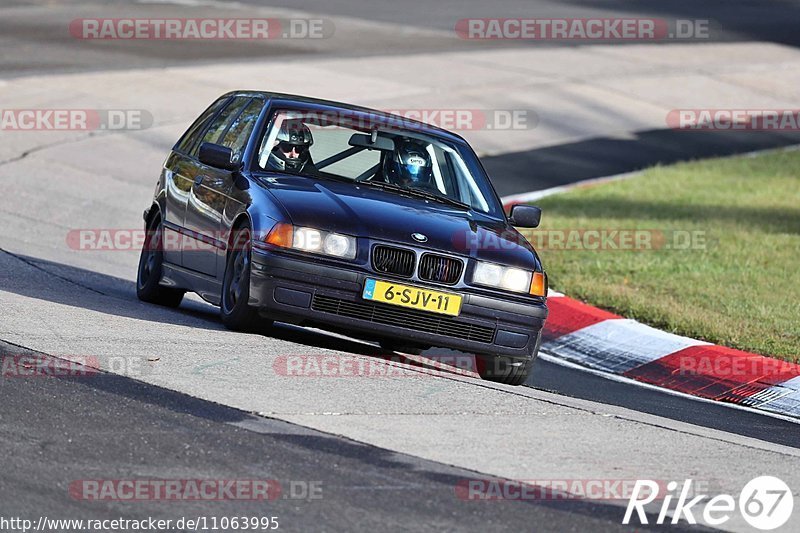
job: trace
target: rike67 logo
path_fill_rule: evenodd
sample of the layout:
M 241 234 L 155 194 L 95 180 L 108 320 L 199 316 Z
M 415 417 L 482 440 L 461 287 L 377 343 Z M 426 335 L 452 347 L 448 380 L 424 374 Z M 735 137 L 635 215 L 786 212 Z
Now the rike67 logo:
M 787 484 L 774 476 L 760 476 L 748 482 L 741 491 L 737 501 L 732 495 L 722 494 L 710 497 L 704 494 L 695 495 L 689 500 L 692 490 L 692 480 L 686 479 L 681 487 L 675 480 L 666 485 L 667 494 L 660 494 L 659 487 L 664 486 L 652 480 L 637 480 L 627 506 L 622 524 L 630 524 L 635 510 L 640 524 L 648 524 L 648 518 L 643 507 L 659 498 L 663 500 L 656 522 L 659 525 L 667 523 L 667 514 L 671 511 L 669 523 L 676 524 L 685 519 L 688 524 L 698 524 L 695 514 L 702 518 L 704 525 L 718 526 L 727 522 L 734 516 L 738 502 L 738 511 L 747 523 L 760 530 L 773 530 L 785 524 L 790 518 L 793 508 L 793 496 Z M 675 505 L 671 510 L 672 502 L 677 498 Z

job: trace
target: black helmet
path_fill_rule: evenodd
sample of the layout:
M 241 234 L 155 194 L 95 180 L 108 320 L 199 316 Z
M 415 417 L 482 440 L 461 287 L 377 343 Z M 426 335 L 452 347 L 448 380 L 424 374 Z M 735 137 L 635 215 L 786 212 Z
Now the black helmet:
M 398 139 L 396 143 L 396 149 L 392 154 L 388 154 L 384 162 L 384 173 L 389 181 L 397 184 L 408 185 L 425 185 L 431 183 L 432 171 L 432 164 L 430 156 L 423 143 L 407 139 Z
M 285 120 L 281 125 L 277 136 L 275 145 L 271 152 L 270 158 L 270 162 L 275 168 L 294 170 L 301 170 L 310 158 L 309 147 L 313 145 L 313 137 L 309 128 L 299 120 Z M 292 153 L 296 153 L 298 157 L 292 157 Z

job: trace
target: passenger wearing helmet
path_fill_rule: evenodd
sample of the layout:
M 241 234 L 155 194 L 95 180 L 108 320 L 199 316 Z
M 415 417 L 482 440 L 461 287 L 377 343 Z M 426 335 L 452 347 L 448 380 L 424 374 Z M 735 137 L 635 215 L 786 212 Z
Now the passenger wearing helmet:
M 309 147 L 313 145 L 313 139 L 310 129 L 300 121 L 294 120 L 285 120 L 281 125 L 272 150 L 268 159 L 268 167 L 278 170 L 288 170 L 294 172 L 307 172 L 316 170 L 310 155 Z
M 432 182 L 432 164 L 431 159 L 423 143 L 418 142 L 407 139 L 398 139 L 396 143 L 396 149 L 391 154 L 387 154 L 384 160 L 384 177 L 388 182 L 405 187 L 425 189 L 437 189 Z

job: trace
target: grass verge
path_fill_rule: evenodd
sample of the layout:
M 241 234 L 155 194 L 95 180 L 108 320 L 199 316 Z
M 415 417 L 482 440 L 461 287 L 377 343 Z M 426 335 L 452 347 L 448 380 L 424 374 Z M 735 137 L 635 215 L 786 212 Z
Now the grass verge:
M 526 233 L 541 255 L 553 289 L 667 331 L 723 345 L 793 361 L 800 359 L 800 151 L 789 150 L 758 155 L 715 159 L 651 168 L 638 177 L 558 194 L 536 202 L 544 211 L 541 228 Z

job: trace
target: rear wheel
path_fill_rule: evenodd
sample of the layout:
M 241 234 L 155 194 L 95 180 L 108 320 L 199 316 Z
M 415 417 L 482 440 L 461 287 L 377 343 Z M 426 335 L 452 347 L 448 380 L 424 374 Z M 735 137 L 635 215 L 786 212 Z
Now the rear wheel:
M 163 262 L 163 228 L 159 216 L 155 216 L 148 226 L 144 244 L 141 252 L 137 276 L 137 297 L 143 301 L 169 307 L 178 307 L 182 301 L 185 291 L 160 285 Z
M 271 321 L 259 317 L 257 309 L 248 305 L 249 299 L 251 255 L 251 233 L 249 227 L 243 227 L 236 230 L 232 243 L 232 247 L 228 256 L 223 282 L 221 301 L 221 319 L 227 328 L 238 331 L 250 332 L 256 330 L 259 326 L 264 327 L 269 325 Z
M 526 359 L 515 359 L 502 356 L 482 355 L 476 355 L 477 370 L 482 379 L 486 380 L 515 386 L 523 384 L 527 379 L 530 373 L 535 358 Z

